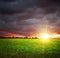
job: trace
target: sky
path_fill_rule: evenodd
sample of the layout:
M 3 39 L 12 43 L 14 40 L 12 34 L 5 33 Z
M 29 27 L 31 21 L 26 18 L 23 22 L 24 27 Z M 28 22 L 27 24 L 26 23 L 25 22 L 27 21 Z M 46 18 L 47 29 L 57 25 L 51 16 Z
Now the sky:
M 17 34 L 19 35 L 28 36 L 36 36 L 38 34 L 47 30 L 49 32 L 54 32 L 60 34 L 60 1 L 58 0 L 0 0 L 0 36 L 4 36 L 9 33 L 11 33 L 12 37 L 13 35 L 12 34 L 18 35 Z

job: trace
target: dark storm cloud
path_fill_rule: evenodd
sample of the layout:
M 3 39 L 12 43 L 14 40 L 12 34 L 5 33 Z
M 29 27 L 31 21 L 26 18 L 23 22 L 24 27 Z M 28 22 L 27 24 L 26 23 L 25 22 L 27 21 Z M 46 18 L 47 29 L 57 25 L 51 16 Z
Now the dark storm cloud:
M 49 6 L 47 7 L 49 7 L 53 4 L 55 3 L 56 5 L 58 3 L 59 5 L 59 0 L 2 0 L 0 3 L 0 13 L 3 14 L 11 14 L 23 12 L 26 8 L 37 6 L 42 7 L 44 6 L 45 7 Z M 8 3 L 8 1 L 9 1 L 9 2 Z
M 11 14 L 18 13 L 23 11 L 28 7 L 33 7 L 33 5 L 34 5 L 36 1 L 34 0 L 35 1 L 31 0 L 17 0 L 13 2 L 13 0 L 10 2 L 3 2 L 5 1 L 1 2 L 0 3 L 0 10 L 1 12 L 0 13 L 3 14 Z M 9 1 L 10 1 L 11 0 L 9 0 Z
M 7 2 L 13 2 L 17 0 L 0 0 L 0 1 Z
M 31 32 L 35 34 L 36 33 L 40 32 L 41 30 L 46 28 L 46 24 L 48 29 L 49 27 L 50 30 L 58 32 L 59 28 L 60 29 L 59 25 L 60 27 L 60 5 L 58 0 L 0 0 L 1 1 L 0 4 L 0 30 L 6 31 L 14 33 L 16 33 L 28 36 L 29 34 L 30 36 Z

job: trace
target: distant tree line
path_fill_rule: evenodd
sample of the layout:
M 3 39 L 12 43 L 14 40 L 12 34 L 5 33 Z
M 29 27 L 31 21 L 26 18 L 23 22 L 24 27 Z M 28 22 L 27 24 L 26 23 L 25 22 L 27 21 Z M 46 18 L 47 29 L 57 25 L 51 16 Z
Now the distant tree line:
M 36 37 L 16 37 L 12 36 L 14 37 L 0 37 L 0 39 L 39 39 Z

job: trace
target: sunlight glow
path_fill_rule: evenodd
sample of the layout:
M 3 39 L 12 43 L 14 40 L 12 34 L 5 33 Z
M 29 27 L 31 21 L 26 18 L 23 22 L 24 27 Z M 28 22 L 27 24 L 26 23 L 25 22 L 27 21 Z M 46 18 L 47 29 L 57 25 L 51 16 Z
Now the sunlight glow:
M 55 33 L 57 34 L 52 33 L 44 32 L 46 33 L 41 33 L 38 37 L 41 41 L 43 43 L 50 43 L 52 40 L 52 38 L 60 38 L 60 34 Z
M 51 35 L 47 33 L 44 33 L 40 35 L 41 41 L 44 42 L 49 42 L 49 40 L 51 37 Z
M 42 33 L 41 38 L 45 40 L 51 37 L 50 35 L 46 33 L 47 34 L 43 34 Z

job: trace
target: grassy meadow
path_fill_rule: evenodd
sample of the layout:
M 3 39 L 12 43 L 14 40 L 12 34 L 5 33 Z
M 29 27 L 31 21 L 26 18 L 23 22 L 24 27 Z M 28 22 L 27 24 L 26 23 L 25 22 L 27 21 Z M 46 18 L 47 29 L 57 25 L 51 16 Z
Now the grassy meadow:
M 0 58 L 60 58 L 60 39 L 50 39 L 47 41 L 46 41 L 39 39 L 0 39 Z

